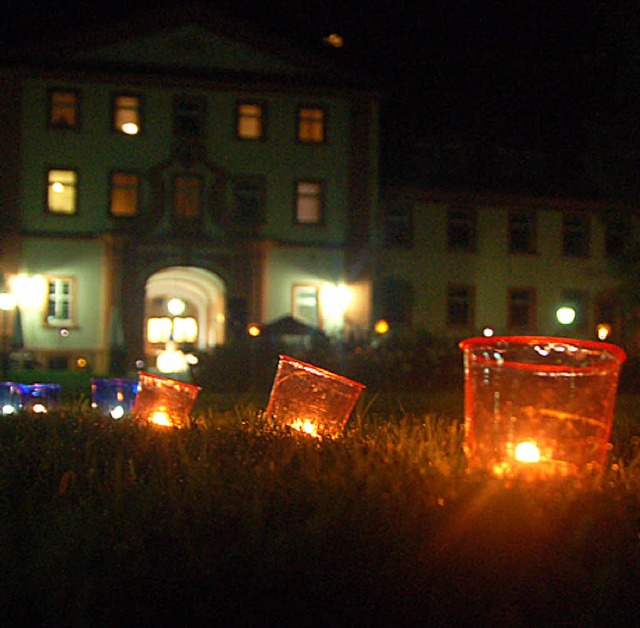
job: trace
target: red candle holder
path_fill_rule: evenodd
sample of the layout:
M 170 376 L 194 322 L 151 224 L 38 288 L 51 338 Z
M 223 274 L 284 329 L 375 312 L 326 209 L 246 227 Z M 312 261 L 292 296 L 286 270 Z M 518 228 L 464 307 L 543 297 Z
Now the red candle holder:
M 465 451 L 471 468 L 488 470 L 497 476 L 512 477 L 523 474 L 543 476 L 556 475 L 575 475 L 586 470 L 597 471 L 603 469 L 612 426 L 619 373 L 626 356 L 622 348 L 606 343 L 562 338 L 515 336 L 511 337 L 471 338 L 459 343 L 464 355 L 465 395 Z
M 355 381 L 285 355 L 280 355 L 278 365 L 266 411 L 267 416 L 281 426 L 286 426 L 314 437 L 335 437 L 341 434 L 360 395 L 365 386 Z
M 133 415 L 160 426 L 171 427 L 186 427 L 189 423 L 190 413 L 200 390 L 198 386 L 148 373 L 139 372 L 139 387 L 132 412 Z

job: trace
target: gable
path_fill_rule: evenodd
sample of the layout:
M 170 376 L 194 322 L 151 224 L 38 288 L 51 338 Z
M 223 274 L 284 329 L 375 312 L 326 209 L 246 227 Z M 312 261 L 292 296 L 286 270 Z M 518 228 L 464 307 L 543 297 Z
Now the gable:
M 305 68 L 277 55 L 250 45 L 239 40 L 217 34 L 198 24 L 188 24 L 178 27 L 120 41 L 93 49 L 81 49 L 74 54 L 74 60 L 81 63 L 100 64 L 122 68 L 131 67 L 137 69 L 146 68 L 156 70 L 189 70 L 200 73 L 223 72 L 269 74 L 306 74 Z

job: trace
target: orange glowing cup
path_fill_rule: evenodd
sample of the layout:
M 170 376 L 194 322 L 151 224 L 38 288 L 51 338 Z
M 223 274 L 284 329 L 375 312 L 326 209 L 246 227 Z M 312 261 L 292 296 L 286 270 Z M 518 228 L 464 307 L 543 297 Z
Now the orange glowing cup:
M 612 426 L 619 374 L 626 355 L 620 347 L 606 343 L 563 338 L 515 336 L 511 337 L 471 338 L 460 343 L 464 358 L 465 392 L 465 451 L 471 468 L 488 470 L 497 476 L 512 477 L 523 474 L 540 476 L 559 475 L 575 475 L 586 470 L 600 471 L 604 465 Z
M 183 427 L 189 424 L 190 413 L 201 387 L 148 373 L 142 372 L 139 375 L 139 387 L 132 413 L 135 416 L 160 426 L 173 427 Z
M 271 418 L 275 423 L 314 437 L 337 437 L 342 433 L 352 411 L 365 385 L 326 370 L 281 354 L 266 411 L 267 416 Z

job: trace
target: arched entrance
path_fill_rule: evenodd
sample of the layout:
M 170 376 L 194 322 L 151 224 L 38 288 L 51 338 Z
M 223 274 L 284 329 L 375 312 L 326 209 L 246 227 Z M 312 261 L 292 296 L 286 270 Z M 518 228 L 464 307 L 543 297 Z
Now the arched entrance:
M 156 272 L 148 278 L 145 288 L 144 322 L 145 336 L 145 353 L 148 358 L 155 356 L 165 347 L 167 341 L 171 339 L 190 350 L 205 350 L 224 342 L 226 293 L 225 284 L 219 276 L 202 268 L 187 266 L 172 266 Z

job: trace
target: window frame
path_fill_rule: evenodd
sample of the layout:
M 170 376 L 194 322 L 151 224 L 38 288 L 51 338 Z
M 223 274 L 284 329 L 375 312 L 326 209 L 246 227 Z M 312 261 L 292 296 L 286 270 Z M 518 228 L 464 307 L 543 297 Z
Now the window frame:
M 113 219 L 118 220 L 130 220 L 138 216 L 140 209 L 140 198 L 141 184 L 140 175 L 138 171 L 118 169 L 111 171 L 109 179 L 109 197 L 108 216 Z M 113 212 L 114 194 L 117 189 L 121 189 L 125 186 L 117 186 L 114 182 L 114 178 L 119 175 L 135 177 L 135 205 L 134 212 L 130 214 L 119 214 Z
M 44 205 L 46 214 L 50 216 L 67 216 L 65 217 L 77 216 L 79 212 L 79 174 L 78 169 L 64 166 L 51 166 L 46 169 L 45 176 L 45 200 Z M 74 188 L 74 196 L 73 211 L 59 211 L 53 210 L 50 200 L 51 187 L 56 182 L 51 180 L 51 173 L 56 171 L 69 173 L 73 173 L 75 177 Z
M 537 252 L 537 239 L 538 229 L 537 212 L 530 210 L 522 210 L 518 209 L 509 211 L 508 216 L 508 238 L 509 236 L 508 247 L 509 253 L 515 255 L 535 255 Z M 522 247 L 516 245 L 518 238 L 514 236 L 517 226 L 513 223 L 523 217 L 527 219 L 526 227 L 521 229 L 521 233 L 527 231 L 526 246 Z
M 143 112 L 144 104 L 142 96 L 136 93 L 126 92 L 119 92 L 112 95 L 111 106 L 111 130 L 116 134 L 127 137 L 136 137 L 141 135 L 144 131 L 145 126 L 143 116 Z M 119 112 L 124 110 L 134 110 L 137 112 L 136 121 L 139 130 L 135 133 L 126 133 L 122 128 L 126 121 L 119 125 L 117 118 Z M 122 98 L 127 98 L 134 99 L 137 103 L 137 108 L 118 106 L 118 100 Z
M 308 283 L 301 282 L 297 283 L 293 283 L 291 287 L 291 314 L 293 318 L 318 329 L 322 329 L 322 321 L 320 297 L 320 286 L 314 283 Z M 315 321 L 313 321 L 303 315 L 299 315 L 300 307 L 297 303 L 297 293 L 304 290 L 312 290 L 315 294 L 315 306 L 316 312 Z
M 305 179 L 296 179 L 294 190 L 294 212 L 293 216 L 295 225 L 308 226 L 315 227 L 324 225 L 325 221 L 326 209 L 325 205 L 326 191 L 324 179 L 303 178 Z M 304 198 L 317 198 L 319 205 L 319 215 L 318 220 L 314 221 L 299 220 L 300 212 L 300 201 Z M 300 193 L 300 186 L 306 184 L 317 185 L 320 192 L 316 195 L 305 195 L 303 197 Z
M 572 211 L 564 211 L 562 215 L 561 246 L 561 251 L 563 256 L 573 258 L 585 259 L 590 257 L 591 241 L 591 216 L 588 212 Z M 579 218 L 584 229 L 576 230 L 578 229 L 569 230 L 569 220 Z M 570 242 L 580 242 L 579 249 L 573 249 L 573 245 L 568 246 Z
M 183 141 L 200 141 L 205 139 L 207 135 L 207 102 L 205 97 L 201 96 L 192 96 L 181 94 L 177 94 L 172 101 L 172 136 Z M 186 126 L 179 124 L 179 119 L 188 119 L 196 120 L 195 133 L 193 133 L 189 130 L 185 131 Z M 187 114 L 185 105 L 191 107 L 196 115 Z
M 537 312 L 537 295 L 535 287 L 509 287 L 507 291 L 507 326 L 509 330 L 521 332 L 526 330 L 531 331 L 536 330 Z M 514 314 L 514 300 L 517 293 L 525 293 L 528 295 L 527 314 L 527 320 L 526 324 L 522 325 L 516 322 Z
M 171 212 L 174 221 L 182 223 L 190 223 L 202 220 L 204 200 L 204 179 L 202 175 L 190 172 L 176 172 L 172 178 Z M 197 205 L 196 212 L 192 215 L 181 213 L 178 211 L 179 203 L 179 195 L 180 191 L 185 189 L 185 186 L 179 187 L 180 180 L 197 182 Z
M 236 103 L 235 112 L 236 116 L 235 123 L 235 135 L 236 139 L 242 142 L 262 142 L 266 141 L 267 122 L 267 106 L 265 102 L 260 100 L 238 100 Z M 260 126 L 259 134 L 255 136 L 249 136 L 241 134 L 241 122 L 247 119 L 255 119 Z M 254 106 L 259 108 L 259 116 L 253 116 L 243 115 L 240 109 L 244 106 Z
M 43 321 L 44 326 L 50 328 L 77 328 L 77 297 L 78 293 L 77 286 L 77 278 L 69 275 L 46 275 L 45 279 L 47 283 L 46 292 L 46 296 L 44 304 Z M 63 318 L 59 317 L 51 318 L 49 314 L 51 302 L 51 285 L 58 282 L 66 282 L 69 286 L 69 294 L 68 299 L 66 299 L 68 311 L 68 318 Z M 61 297 L 56 303 L 65 303 Z
M 78 89 L 72 88 L 63 88 L 55 87 L 48 90 L 47 125 L 48 128 L 54 130 L 65 130 L 78 131 L 80 128 L 80 94 Z M 55 108 L 53 101 L 55 94 L 69 94 L 73 96 L 73 114 L 74 120 L 73 124 L 65 124 L 55 123 L 53 116 Z
M 466 207 L 450 207 L 447 211 L 446 235 L 447 239 L 447 250 L 453 252 L 460 252 L 473 253 L 477 252 L 478 234 L 477 224 L 478 220 L 478 214 L 476 210 Z M 453 237 L 453 233 L 455 226 L 452 222 L 453 214 L 464 214 L 468 219 L 467 223 L 469 233 L 468 244 L 457 244 L 455 240 L 459 239 Z
M 302 104 L 297 107 L 296 120 L 296 131 L 295 135 L 297 143 L 304 145 L 323 145 L 328 143 L 328 113 L 326 107 L 316 104 Z M 322 139 L 314 139 L 314 132 L 310 133 L 311 137 L 304 137 L 308 134 L 302 129 L 307 128 L 314 129 L 320 125 Z M 310 112 L 313 111 L 318 111 L 322 114 L 320 122 L 314 120 L 310 115 L 304 116 L 302 112 Z
M 468 329 L 475 328 L 476 306 L 476 293 L 475 286 L 470 284 L 456 283 L 450 283 L 447 285 L 446 298 L 446 323 L 449 328 L 460 329 Z M 465 322 L 456 321 L 452 315 L 452 307 L 457 304 L 453 302 L 454 290 L 460 293 L 465 292 L 464 305 L 466 311 Z M 459 299 L 458 303 L 463 302 Z

